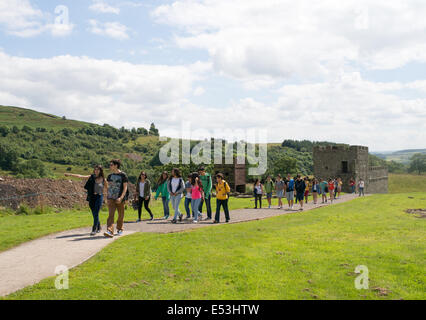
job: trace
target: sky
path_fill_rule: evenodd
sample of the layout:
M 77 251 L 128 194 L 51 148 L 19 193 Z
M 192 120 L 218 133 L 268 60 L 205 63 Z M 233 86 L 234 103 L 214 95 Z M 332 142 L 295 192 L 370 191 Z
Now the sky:
M 212 137 L 218 132 L 226 132 L 226 138 L 233 140 L 251 130 L 267 130 L 268 142 L 281 142 L 285 139 L 303 139 L 344 143 L 369 146 L 372 152 L 426 147 L 426 2 L 422 0 L 346 0 L 298 1 L 276 0 L 130 0 L 0 0 L 0 105 L 19 106 L 74 119 L 120 127 L 148 127 L 154 121 L 162 136 L 181 137 L 183 127 L 190 127 L 191 138 Z

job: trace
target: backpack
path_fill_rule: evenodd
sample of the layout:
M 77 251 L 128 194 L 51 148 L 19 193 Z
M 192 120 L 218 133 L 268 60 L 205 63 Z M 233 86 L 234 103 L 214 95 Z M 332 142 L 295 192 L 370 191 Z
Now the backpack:
M 291 179 L 288 183 L 288 191 L 294 191 L 294 186 L 295 184 L 294 179 Z

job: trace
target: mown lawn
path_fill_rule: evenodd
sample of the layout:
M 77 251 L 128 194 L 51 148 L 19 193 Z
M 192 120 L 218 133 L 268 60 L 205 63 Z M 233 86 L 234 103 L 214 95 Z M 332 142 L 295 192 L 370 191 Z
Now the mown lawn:
M 425 220 L 403 212 L 410 208 L 426 208 L 426 192 L 394 195 L 376 195 L 299 214 L 286 215 L 259 221 L 201 229 L 175 234 L 135 234 L 118 240 L 84 264 L 70 271 L 70 290 L 55 290 L 53 277 L 9 296 L 8 299 L 422 299 L 426 298 L 425 273 L 426 232 Z M 358 290 L 354 288 L 355 268 L 358 264 L 369 267 L 369 290 Z
M 68 210 L 57 213 L 52 210 L 50 214 L 32 215 L 18 215 L 7 212 L 0 212 L 0 225 L 1 229 L 0 238 L 0 252 L 11 248 L 24 242 L 32 240 L 53 233 L 80 227 L 90 227 L 94 221 L 88 207 L 82 209 Z M 232 199 L 230 202 L 230 210 L 250 207 L 254 206 L 250 199 Z M 151 208 L 156 218 L 163 217 L 163 211 L 161 199 L 160 200 L 151 202 Z M 128 206 L 125 215 L 125 221 L 135 221 L 138 213 Z M 106 205 L 101 212 L 101 222 L 105 225 L 108 215 Z M 143 209 L 142 218 L 147 219 L 150 215 Z M 212 198 L 212 210 L 216 210 L 216 201 Z M 181 212 L 185 212 L 183 199 L 180 206 Z M 170 211 L 172 216 L 173 210 L 170 204 Z

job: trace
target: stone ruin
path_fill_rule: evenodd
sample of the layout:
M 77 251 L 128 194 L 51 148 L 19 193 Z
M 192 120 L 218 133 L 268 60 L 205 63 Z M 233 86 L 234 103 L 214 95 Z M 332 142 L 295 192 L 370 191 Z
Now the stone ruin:
M 388 170 L 384 167 L 371 167 L 369 164 L 369 151 L 368 147 L 362 146 L 318 146 L 313 149 L 314 171 L 315 177 L 322 179 L 336 178 L 341 177 L 343 182 L 342 192 L 351 192 L 349 184 L 350 179 L 354 178 L 357 184 L 362 178 L 365 182 L 365 192 L 370 194 L 379 193 L 388 193 Z
M 222 173 L 226 181 L 228 182 L 232 192 L 241 193 L 246 193 L 246 164 L 238 164 L 236 158 L 234 158 L 234 164 L 216 164 L 214 167 L 214 174 Z M 215 183 L 215 181 L 212 182 Z

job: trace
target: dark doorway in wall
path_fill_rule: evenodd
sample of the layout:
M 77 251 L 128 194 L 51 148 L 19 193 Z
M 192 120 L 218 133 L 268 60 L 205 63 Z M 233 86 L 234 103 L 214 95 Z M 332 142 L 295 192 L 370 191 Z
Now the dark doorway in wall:
M 348 161 L 342 161 L 342 173 L 348 173 L 349 171 L 348 165 Z

